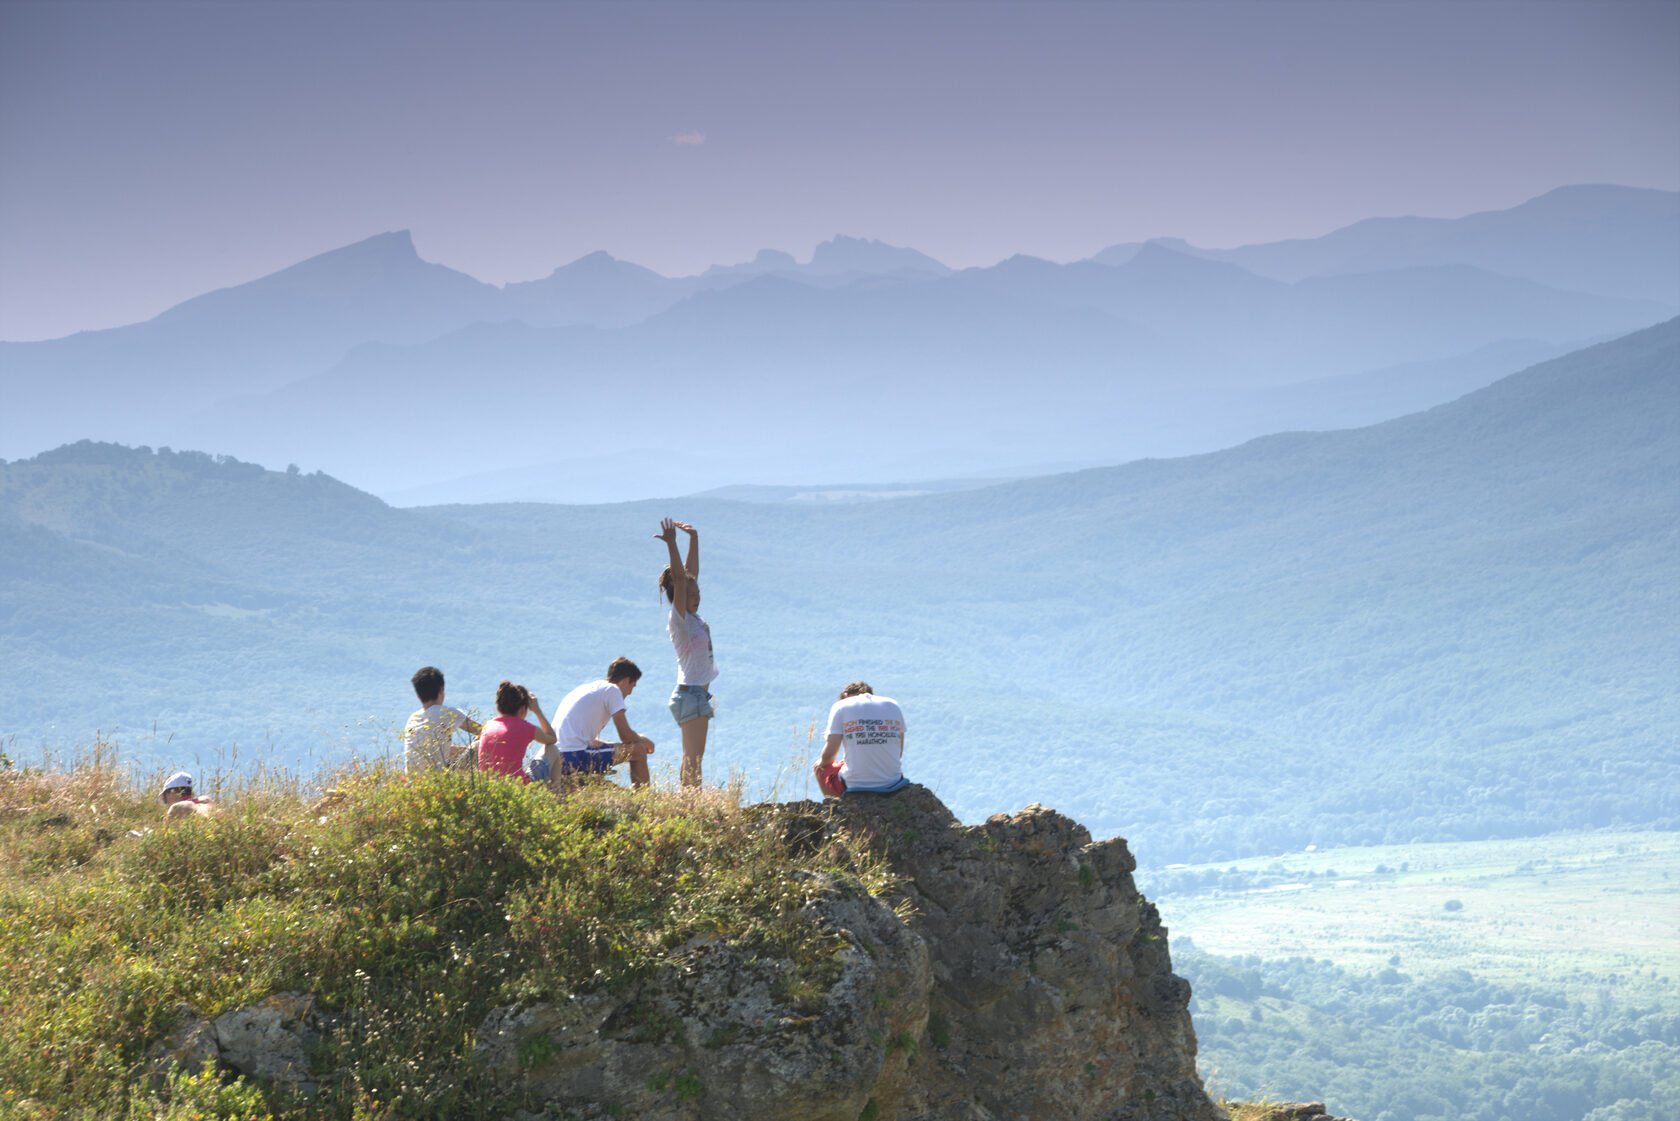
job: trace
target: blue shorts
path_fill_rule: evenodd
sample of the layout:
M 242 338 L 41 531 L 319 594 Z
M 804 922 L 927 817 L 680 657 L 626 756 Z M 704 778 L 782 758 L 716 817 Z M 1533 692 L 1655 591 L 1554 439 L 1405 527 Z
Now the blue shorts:
M 668 706 L 674 718 L 679 725 L 699 717 L 713 717 L 715 713 L 712 696 L 705 685 L 679 685 L 674 690 Z
M 601 746 L 560 752 L 560 771 L 562 775 L 578 773 L 585 774 L 602 774 L 611 770 L 615 754 L 621 744 L 606 744 Z
M 901 774 L 897 779 L 887 784 L 868 787 L 848 785 L 842 796 L 849 797 L 859 794 L 871 794 L 888 795 L 896 793 L 909 785 L 908 779 Z

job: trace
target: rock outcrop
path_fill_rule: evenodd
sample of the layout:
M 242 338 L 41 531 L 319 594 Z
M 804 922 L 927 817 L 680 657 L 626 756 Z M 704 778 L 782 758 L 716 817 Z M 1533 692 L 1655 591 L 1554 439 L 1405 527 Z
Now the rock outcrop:
M 260 1077 L 293 1086 L 304 1093 L 313 1093 L 318 1087 L 306 1050 L 326 1025 L 310 994 L 276 993 L 252 1006 L 226 1013 L 211 1020 L 187 1004 L 177 1008 L 180 1024 L 172 1035 L 152 1048 L 151 1060 L 160 1072 L 173 1064 L 197 1071 L 211 1060 L 244 1075 Z
M 1327 1113 L 1325 1103 L 1321 1102 L 1281 1102 L 1267 1104 L 1265 1121 L 1348 1121 L 1348 1119 L 1335 1117 Z
M 508 1077 L 523 1077 L 545 1097 L 578 1110 L 614 1108 L 636 1118 L 783 1118 L 801 1121 L 855 1121 L 877 1099 L 903 1093 L 914 1048 L 926 1025 L 929 960 L 926 945 L 881 901 L 823 877 L 812 877 L 810 909 L 844 945 L 835 956 L 840 972 L 807 1010 L 788 995 L 795 978 L 788 962 L 754 956 L 724 943 L 699 943 L 680 952 L 649 982 L 626 994 L 589 993 L 493 1011 L 478 1032 L 478 1060 Z
M 1131 880 L 1135 863 L 1121 839 L 1094 843 L 1082 825 L 1040 805 L 964 828 L 926 788 L 912 786 L 892 796 L 854 796 L 837 803 L 766 807 L 799 852 L 844 829 L 885 855 L 900 878 L 896 896 L 875 899 L 848 881 L 807 873 L 811 912 L 842 944 L 819 1000 L 803 1003 L 791 996 L 790 965 L 719 943 L 695 943 L 672 954 L 651 979 L 623 993 L 582 993 L 493 1011 L 478 1031 L 480 1061 L 576 1114 L 678 1121 L 1210 1121 L 1221 1116 L 1197 1078 L 1188 984 L 1171 973 L 1165 929 Z

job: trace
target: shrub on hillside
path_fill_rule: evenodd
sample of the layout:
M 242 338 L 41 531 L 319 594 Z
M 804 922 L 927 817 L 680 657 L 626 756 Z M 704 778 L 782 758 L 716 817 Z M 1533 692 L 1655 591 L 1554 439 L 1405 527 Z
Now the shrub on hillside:
M 29 1118 L 233 1116 L 224 1107 L 289 1116 L 441 1118 L 492 1113 L 518 1106 L 482 1079 L 471 1063 L 473 1033 L 490 1009 L 546 990 L 630 983 L 667 950 L 701 933 L 792 956 L 795 969 L 820 980 L 834 944 L 810 926 L 780 831 L 756 820 L 725 793 L 636 795 L 609 784 L 557 802 L 545 789 L 497 778 L 441 772 L 417 777 L 366 775 L 339 782 L 346 799 L 327 817 L 308 817 L 296 793 L 249 792 L 222 816 L 120 839 L 79 864 L 11 862 L 0 876 L 0 938 L 11 950 L 0 962 L 0 1101 L 34 1101 Z M 160 1091 L 145 1079 L 148 1049 L 175 1026 L 181 1002 L 212 1018 L 280 991 L 308 991 L 343 1015 L 339 1031 L 322 1042 L 316 1069 L 342 1072 L 311 1099 L 294 1099 L 280 1086 L 240 1084 L 224 1089 L 181 1075 Z M 159 814 L 148 793 L 112 787 L 111 820 L 155 822 Z M 882 872 L 869 858 L 836 848 L 802 862 L 864 872 L 878 889 Z M 41 846 L 43 832 L 14 827 L 4 834 L 7 856 L 26 856 Z

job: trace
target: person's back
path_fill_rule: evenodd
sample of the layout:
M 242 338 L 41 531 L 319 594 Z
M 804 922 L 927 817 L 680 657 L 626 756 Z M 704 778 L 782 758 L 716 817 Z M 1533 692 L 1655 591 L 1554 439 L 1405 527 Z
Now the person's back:
M 538 698 L 523 686 L 504 680 L 498 688 L 496 703 L 498 714 L 485 725 L 480 736 L 477 764 L 479 771 L 524 778 L 524 762 L 528 746 L 534 741 L 547 746 L 555 743 L 555 732 L 541 709 Z M 534 714 L 539 724 L 533 726 L 527 718 Z
M 405 771 L 410 774 L 447 767 L 453 763 L 460 752 L 453 740 L 456 729 L 463 729 L 476 736 L 482 728 L 459 710 L 444 706 L 445 684 L 442 672 L 434 667 L 426 666 L 416 672 L 411 681 L 422 708 L 409 718 L 403 733 Z
M 609 722 L 614 714 L 624 710 L 624 697 L 617 685 L 602 679 L 578 686 L 567 694 L 556 710 L 558 746 L 561 751 L 577 751 L 589 748 Z
M 836 750 L 844 748 L 844 763 L 840 773 L 848 789 L 862 792 L 892 788 L 903 782 L 902 765 L 905 731 L 904 715 L 898 703 L 890 698 L 874 695 L 864 683 L 856 683 L 861 690 L 841 697 L 831 708 L 827 729 L 829 741 Z M 832 753 L 825 752 L 825 762 L 833 763 Z

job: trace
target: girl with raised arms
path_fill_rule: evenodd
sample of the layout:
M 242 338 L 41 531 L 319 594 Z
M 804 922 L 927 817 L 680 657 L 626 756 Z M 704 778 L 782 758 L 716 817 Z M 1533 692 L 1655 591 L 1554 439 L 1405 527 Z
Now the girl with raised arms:
M 708 686 L 717 676 L 709 625 L 696 613 L 701 599 L 698 584 L 698 535 L 695 527 L 665 517 L 656 536 L 667 544 L 670 561 L 658 578 L 662 597 L 672 604 L 666 625 L 678 658 L 678 682 L 668 705 L 681 731 L 683 756 L 680 779 L 684 787 L 698 787 L 702 780 L 702 768 L 709 723 L 715 712 Z M 679 529 L 688 535 L 686 562 L 680 557 L 675 534 Z

